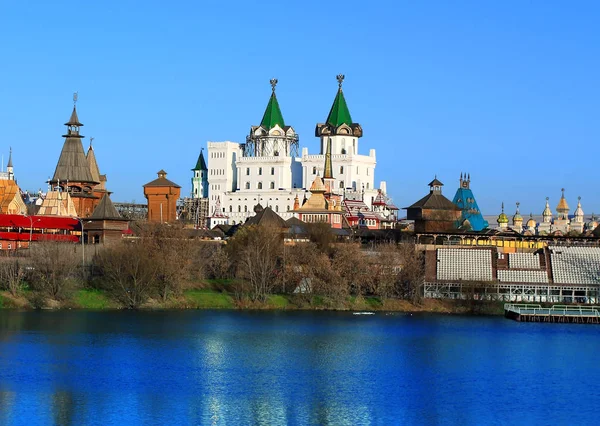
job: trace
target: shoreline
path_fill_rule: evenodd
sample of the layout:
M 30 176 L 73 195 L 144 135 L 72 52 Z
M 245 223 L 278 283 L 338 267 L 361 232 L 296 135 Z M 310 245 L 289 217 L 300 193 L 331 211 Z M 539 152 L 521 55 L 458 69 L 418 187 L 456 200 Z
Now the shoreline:
M 163 301 L 152 299 L 135 310 L 144 311 L 177 310 L 225 310 L 248 311 L 335 311 L 358 312 L 391 312 L 417 314 L 430 313 L 481 316 L 495 316 L 504 315 L 503 302 L 443 299 L 423 299 L 418 305 L 406 300 L 396 299 L 381 299 L 374 297 L 351 297 L 343 301 L 334 301 L 320 296 L 286 295 L 269 295 L 266 302 L 243 300 L 237 300 L 229 293 L 204 289 L 186 290 L 182 295 Z M 88 310 L 92 311 L 107 310 L 130 310 L 112 299 L 103 291 L 92 289 L 76 290 L 63 300 L 56 300 L 31 292 L 24 293 L 15 297 L 6 291 L 0 292 L 0 310 Z

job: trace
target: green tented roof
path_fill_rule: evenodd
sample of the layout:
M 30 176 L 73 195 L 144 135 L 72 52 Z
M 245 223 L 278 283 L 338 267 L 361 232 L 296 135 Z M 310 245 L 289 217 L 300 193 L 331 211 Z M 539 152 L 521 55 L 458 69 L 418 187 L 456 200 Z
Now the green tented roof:
M 338 91 L 333 104 L 329 113 L 326 123 L 335 127 L 339 127 L 341 124 L 352 125 L 352 119 L 341 88 Z
M 207 168 L 205 160 L 204 159 L 203 152 L 201 149 L 201 152 L 198 158 L 195 168 L 191 170 L 207 170 Z
M 275 93 L 273 92 L 270 98 L 261 122 L 261 126 L 265 127 L 268 130 L 272 129 L 276 124 L 283 128 L 285 125 L 283 117 L 276 97 Z

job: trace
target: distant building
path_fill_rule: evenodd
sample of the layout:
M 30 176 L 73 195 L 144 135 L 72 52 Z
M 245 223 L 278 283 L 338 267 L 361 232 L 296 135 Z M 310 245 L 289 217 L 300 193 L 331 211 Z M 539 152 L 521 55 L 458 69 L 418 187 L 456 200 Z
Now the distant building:
M 129 229 L 129 220 L 122 218 L 114 206 L 108 194 L 105 194 L 85 225 L 84 229 L 88 243 L 97 244 L 101 243 L 104 244 L 120 240 L 125 232 L 126 234 Z
M 166 178 L 167 174 L 164 170 L 160 170 L 157 174 L 158 178 L 144 185 L 144 195 L 148 201 L 148 221 L 161 223 L 177 221 L 177 202 L 180 196 L 181 187 L 175 183 Z
M 371 149 L 368 156 L 359 154 L 358 140 L 363 134 L 360 124 L 353 122 L 342 89 L 343 76 L 339 74 L 337 93 L 325 122 L 316 125 L 315 136 L 320 137 L 320 154 L 310 156 L 306 147 L 299 153 L 299 137 L 294 128 L 285 122 L 275 92 L 277 80 L 271 80 L 272 92 L 260 124 L 251 127 L 245 143 L 225 142 L 208 142 L 208 193 L 211 211 L 219 198 L 222 210 L 229 218 L 230 224 L 244 223 L 247 218 L 252 215 L 254 205 L 261 204 L 269 206 L 285 220 L 294 216 L 294 199 L 308 197 L 307 191 L 317 176 L 321 176 L 333 202 L 337 196 L 339 205 L 343 199 L 363 200 L 369 209 L 378 192 L 374 185 L 374 174 L 376 163 L 375 149 Z M 326 163 L 331 176 L 327 176 L 324 167 Z M 325 159 L 328 148 L 330 153 L 328 164 Z M 199 186 L 198 181 L 193 181 L 193 185 Z
M 75 104 L 70 118 L 66 124 L 68 132 L 63 136 L 65 140 L 53 177 L 49 181 L 51 191 L 59 191 L 70 194 L 76 211 L 76 216 L 85 218 L 90 216 L 106 192 L 106 176 L 100 173 L 91 143 L 86 157 L 82 143 L 84 136 L 80 134 L 80 129 L 83 125 L 79 120 Z M 78 98 L 74 96 L 74 102 Z
M 470 187 L 470 174 L 461 174 L 459 182 L 459 187 L 454 197 L 453 202 L 461 211 L 460 223 L 458 224 L 458 228 L 479 231 L 488 228 L 488 222 L 484 219 L 475 199 L 472 191 Z
M 462 210 L 455 204 L 442 195 L 442 189 L 443 183 L 436 178 L 428 184 L 430 191 L 428 195 L 406 208 L 407 212 L 407 220 L 414 220 L 414 228 L 415 232 L 440 232 L 455 229 L 462 215 Z

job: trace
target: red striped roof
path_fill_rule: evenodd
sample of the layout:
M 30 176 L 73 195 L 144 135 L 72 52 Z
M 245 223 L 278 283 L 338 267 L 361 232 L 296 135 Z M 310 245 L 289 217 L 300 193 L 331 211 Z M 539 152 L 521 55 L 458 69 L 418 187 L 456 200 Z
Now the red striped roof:
M 29 228 L 45 230 L 48 229 L 57 229 L 64 230 L 79 231 L 81 227 L 78 219 L 70 217 L 48 216 L 41 216 L 37 215 L 29 216 L 22 215 L 0 214 L 0 228 Z

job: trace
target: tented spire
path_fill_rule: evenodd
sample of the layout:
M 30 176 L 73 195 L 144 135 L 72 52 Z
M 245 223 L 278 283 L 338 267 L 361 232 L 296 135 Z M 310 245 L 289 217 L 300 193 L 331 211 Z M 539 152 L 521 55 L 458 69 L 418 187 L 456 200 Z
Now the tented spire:
M 266 108 L 265 112 L 261 121 L 261 126 L 269 130 L 273 128 L 276 125 L 283 128 L 285 124 L 275 93 L 275 88 L 278 82 L 278 79 L 271 79 L 270 81 L 272 88 L 272 93 Z

